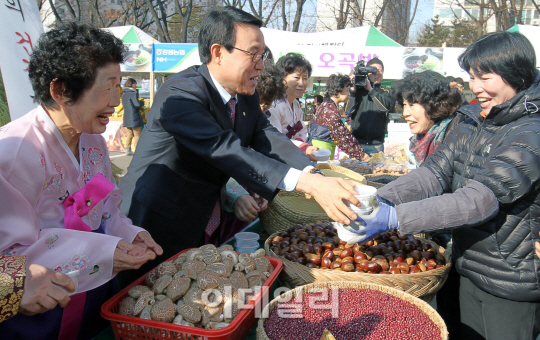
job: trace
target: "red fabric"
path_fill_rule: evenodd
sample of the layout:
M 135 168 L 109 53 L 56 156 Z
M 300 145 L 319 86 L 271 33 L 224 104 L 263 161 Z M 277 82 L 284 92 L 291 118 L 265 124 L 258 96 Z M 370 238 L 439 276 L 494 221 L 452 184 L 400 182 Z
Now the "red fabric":
M 84 310 L 86 301 L 86 292 L 71 295 L 71 299 L 64 309 L 63 311 L 62 318 L 58 340 L 70 340 L 77 339 L 78 332 L 81 325 Z
M 308 143 L 303 142 L 303 143 L 298 146 L 305 155 L 306 152 L 308 147 L 312 146 Z
M 86 216 L 93 208 L 97 204 L 102 200 L 114 189 L 114 185 L 105 178 L 101 173 L 97 173 L 85 186 L 76 192 L 68 196 L 63 202 L 65 208 L 64 219 L 64 223 L 65 229 L 71 229 L 91 232 L 92 230 L 87 224 L 82 221 L 81 217 Z

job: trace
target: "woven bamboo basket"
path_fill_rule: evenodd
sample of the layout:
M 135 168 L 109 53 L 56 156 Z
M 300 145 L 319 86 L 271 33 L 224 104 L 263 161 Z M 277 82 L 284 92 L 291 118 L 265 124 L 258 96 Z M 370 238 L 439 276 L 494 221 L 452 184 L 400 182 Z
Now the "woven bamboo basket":
M 341 288 L 348 289 L 369 289 L 379 291 L 401 299 L 415 305 L 431 319 L 440 331 L 441 339 L 448 340 L 448 331 L 443 319 L 428 303 L 399 290 L 382 285 L 372 283 L 364 282 L 337 281 L 331 282 L 319 282 L 299 287 L 284 293 L 279 297 L 274 299 L 267 305 L 263 311 L 263 316 L 268 316 L 272 310 L 279 306 L 280 301 L 284 301 L 286 297 L 293 298 L 304 293 L 315 292 L 321 289 Z M 265 322 L 267 317 L 259 319 L 257 329 L 257 340 L 270 340 L 265 331 Z
M 425 301 L 430 302 L 447 279 L 451 265 L 451 259 L 444 248 L 427 239 L 417 238 L 422 242 L 428 242 L 444 256 L 447 263 L 444 267 L 439 268 L 429 271 L 411 274 L 371 274 L 355 272 L 345 272 L 338 270 L 309 268 L 303 265 L 290 261 L 275 253 L 270 249 L 271 241 L 279 233 L 275 233 L 268 238 L 265 242 L 265 247 L 266 255 L 280 259 L 283 263 L 283 270 L 280 275 L 280 281 L 290 288 L 293 288 L 311 283 L 331 281 L 353 281 L 368 282 L 390 287 L 408 293 Z
M 386 184 L 375 182 L 374 183 L 373 179 L 385 179 L 389 181 L 393 181 L 399 178 L 399 176 L 392 175 L 370 174 L 368 175 L 364 175 L 367 181 L 367 184 L 376 188 L 381 188 Z
M 298 192 L 294 192 L 280 191 L 268 206 L 268 208 L 259 214 L 262 226 L 270 234 L 287 229 L 292 226 L 301 223 L 310 223 L 320 221 L 329 220 L 329 218 L 321 207 L 314 198 L 309 195 Z M 365 185 L 366 181 L 364 177 L 353 171 L 342 167 L 329 164 L 322 164 L 317 166 L 329 177 L 341 177 L 359 182 Z

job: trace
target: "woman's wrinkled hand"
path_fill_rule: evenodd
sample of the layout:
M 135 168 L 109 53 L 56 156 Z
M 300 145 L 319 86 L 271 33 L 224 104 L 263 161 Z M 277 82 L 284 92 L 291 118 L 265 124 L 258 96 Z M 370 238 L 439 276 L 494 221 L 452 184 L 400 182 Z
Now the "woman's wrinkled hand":
M 313 155 L 313 152 L 319 150 L 319 148 L 314 146 L 308 146 L 305 153 L 308 158 L 312 161 L 317 162 L 317 158 Z
M 27 269 L 27 273 L 24 284 L 24 292 L 21 299 L 18 312 L 28 315 L 33 315 L 45 312 L 54 308 L 58 305 L 65 307 L 70 300 L 67 292 L 74 293 L 76 288 L 74 283 L 67 275 L 36 264 L 30 264 Z
M 118 243 L 114 253 L 113 264 L 113 272 L 119 272 L 125 270 L 134 269 L 138 269 L 145 263 L 156 258 L 156 253 L 152 250 L 144 247 L 139 244 L 135 245 L 127 242 L 121 239 Z
M 150 251 L 154 253 L 159 256 L 163 254 L 163 250 L 162 250 L 161 246 L 158 245 L 149 234 L 149 233 L 145 231 L 140 231 L 132 242 L 132 244 L 136 246 L 135 250 L 136 249 L 142 248 L 145 252 Z M 133 255 L 141 255 L 138 251 Z

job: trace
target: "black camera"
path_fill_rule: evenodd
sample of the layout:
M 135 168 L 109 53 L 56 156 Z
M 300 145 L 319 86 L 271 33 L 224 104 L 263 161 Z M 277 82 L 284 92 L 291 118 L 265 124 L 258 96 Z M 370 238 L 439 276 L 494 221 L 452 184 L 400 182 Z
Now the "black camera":
M 361 61 L 358 61 L 354 69 L 354 83 L 355 87 L 362 87 L 366 86 L 367 82 L 367 78 L 368 74 L 373 74 L 378 72 L 378 69 L 374 67 L 369 66 L 365 66 L 364 60 L 359 60 Z

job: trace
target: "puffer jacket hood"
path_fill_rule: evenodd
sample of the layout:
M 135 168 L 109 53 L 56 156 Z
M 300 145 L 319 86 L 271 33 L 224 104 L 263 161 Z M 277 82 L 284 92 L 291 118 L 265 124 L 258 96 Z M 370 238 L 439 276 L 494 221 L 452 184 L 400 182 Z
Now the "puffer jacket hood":
M 478 287 L 496 296 L 516 301 L 540 301 L 540 260 L 535 256 L 534 243 L 540 239 L 540 73 L 537 71 L 533 84 L 527 89 L 521 91 L 508 101 L 492 108 L 489 115 L 484 120 L 473 111 L 466 109 L 460 111 L 469 117 L 448 135 L 435 154 L 422 164 L 434 174 L 445 192 L 454 192 L 466 186 L 469 180 L 480 182 L 493 192 L 499 203 L 499 211 L 495 217 L 475 227 L 461 227 L 453 230 L 454 250 L 453 255 L 456 260 L 456 268 L 459 273 L 467 277 Z

